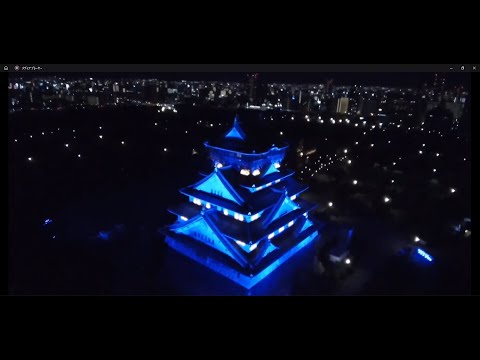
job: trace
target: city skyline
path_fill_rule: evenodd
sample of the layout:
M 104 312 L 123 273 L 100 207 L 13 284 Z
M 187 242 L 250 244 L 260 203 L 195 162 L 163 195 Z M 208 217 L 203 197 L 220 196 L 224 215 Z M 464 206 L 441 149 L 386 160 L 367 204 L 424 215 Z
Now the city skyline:
M 322 84 L 331 80 L 337 85 L 346 86 L 350 85 L 367 86 L 415 87 L 420 87 L 426 84 L 431 85 L 435 72 L 421 73 L 416 72 L 412 73 L 407 72 L 397 73 L 381 73 L 371 72 L 367 73 L 349 72 L 323 73 L 305 73 L 301 72 L 275 73 L 270 73 L 259 73 L 259 80 L 268 84 L 274 83 L 295 84 Z M 246 82 L 247 78 L 250 73 L 242 72 L 231 72 L 225 73 L 221 72 L 209 73 L 202 72 L 162 73 L 146 73 L 141 72 L 129 73 L 100 73 L 71 73 L 67 74 L 51 73 L 46 73 L 38 74 L 33 73 L 9 74 L 9 78 L 38 79 L 58 76 L 71 80 L 84 78 L 105 79 L 153 79 L 169 81 L 201 81 Z M 460 73 L 456 72 L 452 73 L 438 73 L 447 78 L 447 87 L 457 86 L 461 85 L 469 87 L 471 75 L 467 73 Z

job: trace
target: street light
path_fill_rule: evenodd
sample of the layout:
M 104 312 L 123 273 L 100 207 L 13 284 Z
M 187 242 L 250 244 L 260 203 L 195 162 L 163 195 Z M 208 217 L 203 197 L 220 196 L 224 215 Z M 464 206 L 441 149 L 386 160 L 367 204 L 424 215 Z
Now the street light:
M 351 264 L 351 261 L 348 257 L 347 259 L 346 257 L 345 262 L 347 265 Z

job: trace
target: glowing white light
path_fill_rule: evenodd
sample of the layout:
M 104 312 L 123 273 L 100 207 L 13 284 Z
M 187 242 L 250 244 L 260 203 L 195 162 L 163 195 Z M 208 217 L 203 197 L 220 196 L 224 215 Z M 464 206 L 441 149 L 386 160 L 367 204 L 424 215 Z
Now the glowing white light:
M 240 174 L 246 176 L 250 175 L 250 171 L 247 169 L 242 169 L 240 172 Z
M 344 153 L 348 153 L 348 149 L 344 149 Z
M 33 138 L 32 134 L 31 136 L 30 134 L 30 138 Z
M 348 160 L 347 163 L 350 164 L 353 162 L 350 160 Z
M 183 216 L 179 217 L 184 221 L 187 221 L 189 219 L 187 217 Z
M 257 169 L 253 171 L 252 174 L 254 176 L 258 176 L 260 174 L 260 170 L 258 169 Z
M 99 135 L 99 138 L 102 139 L 104 137 L 101 135 Z
M 303 152 L 300 152 L 300 156 L 303 157 L 304 153 L 303 155 Z
M 251 221 L 253 221 L 259 218 L 259 214 L 254 214 L 256 215 L 251 216 Z
M 438 153 L 436 153 L 436 156 L 439 157 L 441 155 Z
M 156 126 L 158 126 L 158 124 L 156 123 L 153 124 Z
M 239 218 L 239 214 L 238 213 L 234 213 L 234 217 L 237 221 Z
M 358 181 L 357 180 L 353 180 L 353 185 L 357 185 Z
M 420 242 L 421 239 L 417 236 L 414 237 L 414 242 Z
M 81 158 L 81 154 L 78 154 L 77 157 L 80 158 Z
M 246 245 L 244 242 L 237 240 L 236 243 L 241 246 L 242 246 L 242 247 Z
M 351 262 L 352 261 L 348 258 L 347 259 L 346 257 L 345 262 L 348 266 Z
M 272 239 L 274 237 L 274 233 L 272 233 L 268 235 L 268 239 Z
M 394 183 L 394 180 L 392 178 L 391 183 Z
M 384 198 L 384 202 L 387 203 L 391 201 L 391 199 L 389 197 L 385 196 Z
M 358 127 L 358 123 L 355 123 L 355 127 Z
M 420 150 L 419 149 L 419 154 L 423 154 L 424 153 Z
M 280 131 L 280 135 L 283 135 L 283 133 L 284 132 Z
M 28 157 L 28 161 L 32 161 L 33 160 L 32 157 Z
M 457 192 L 456 191 L 456 189 L 454 188 L 450 188 L 450 192 L 453 193 Z
M 162 149 L 165 151 L 163 152 L 167 152 L 167 148 Z
M 274 163 L 274 167 L 278 169 L 278 167 L 279 169 L 281 165 L 279 164 L 281 163 Z
M 290 198 L 291 200 L 295 200 L 296 199 L 296 195 L 292 195 Z
M 258 245 L 259 244 L 254 244 L 250 246 L 250 251 L 252 251 L 256 249 Z
M 354 145 L 358 145 L 358 141 L 354 143 L 356 144 Z
M 100 131 L 102 128 L 100 125 L 99 127 Z
M 211 208 L 211 204 L 207 202 L 205 206 L 208 210 L 209 209 Z
M 18 142 L 18 140 L 16 139 L 13 141 Z
M 201 200 L 200 200 L 196 198 L 194 198 L 193 201 L 193 203 L 197 205 L 201 205 Z
M 422 144 L 423 147 L 425 147 L 425 144 Z
M 42 135 L 45 135 L 44 131 L 43 133 L 42 131 Z
M 228 210 L 226 209 L 223 210 L 224 215 L 228 216 Z
M 433 171 L 434 172 L 438 171 L 434 168 Z
M 333 202 L 329 202 L 328 205 L 329 207 L 333 207 Z
M 123 141 L 121 141 L 121 144 L 124 145 L 126 143 Z
M 285 229 L 285 227 L 283 226 L 280 228 L 279 228 L 278 232 L 280 233 L 284 231 Z
M 393 162 L 393 166 L 397 165 L 396 164 L 396 162 Z
M 188 131 L 186 129 L 185 134 L 188 134 Z
M 373 142 L 371 145 L 370 143 L 370 147 L 373 147 L 374 146 Z
M 288 224 L 288 227 L 291 227 L 294 223 L 293 219 L 292 222 L 291 220 Z
M 223 166 L 223 164 L 221 163 L 217 163 L 216 166 L 218 168 L 222 168 Z

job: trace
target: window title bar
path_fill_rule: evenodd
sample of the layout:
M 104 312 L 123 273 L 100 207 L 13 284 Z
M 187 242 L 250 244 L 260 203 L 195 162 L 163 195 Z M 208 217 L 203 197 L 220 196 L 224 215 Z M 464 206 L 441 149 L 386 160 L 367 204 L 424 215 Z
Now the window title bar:
M 174 72 L 286 72 L 474 72 L 478 71 L 479 66 L 475 64 L 2 64 L 3 72 L 14 73 L 37 73 L 100 72 L 104 73 L 113 72 L 133 72 L 137 73 Z

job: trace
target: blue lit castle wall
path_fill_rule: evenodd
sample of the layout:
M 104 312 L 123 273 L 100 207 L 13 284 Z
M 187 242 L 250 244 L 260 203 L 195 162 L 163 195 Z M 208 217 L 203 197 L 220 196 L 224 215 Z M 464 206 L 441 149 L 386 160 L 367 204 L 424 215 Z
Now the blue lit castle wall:
M 251 143 L 235 118 L 233 126 L 218 142 L 211 144 L 205 143 L 212 161 L 212 172 L 193 185 L 179 190 L 189 200 L 168 210 L 177 216 L 177 222 L 160 230 L 166 235 L 166 242 L 170 247 L 202 264 L 248 289 L 255 285 L 309 243 L 319 236 L 318 227 L 309 217 L 309 212 L 314 208 L 313 204 L 299 198 L 300 194 L 309 188 L 294 179 L 292 170 L 283 169 L 282 164 L 288 146 L 275 146 L 257 151 L 258 146 Z

